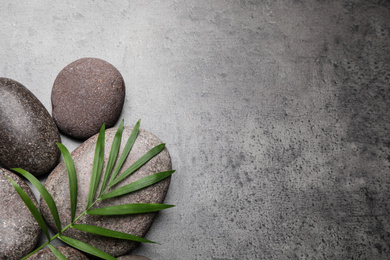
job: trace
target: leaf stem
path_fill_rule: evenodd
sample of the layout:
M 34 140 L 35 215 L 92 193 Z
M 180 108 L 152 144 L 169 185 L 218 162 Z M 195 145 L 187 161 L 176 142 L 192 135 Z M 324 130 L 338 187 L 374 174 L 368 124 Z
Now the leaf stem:
M 34 254 L 38 251 L 40 250 L 47 245 L 52 241 L 54 237 L 52 237 L 52 238 L 43 244 L 35 250 L 26 256 L 21 259 L 22 260 L 24 260 L 28 258 Z
M 69 228 L 71 228 L 73 224 L 74 224 L 82 217 L 87 214 L 88 210 L 90 210 L 97 202 L 101 200 L 101 196 L 103 196 L 104 192 L 103 194 L 96 199 L 87 209 L 78 216 L 69 224 L 65 227 L 59 232 L 53 236 L 47 241 L 32 252 L 26 256 L 21 259 L 22 260 L 28 259 L 31 256 L 49 244 L 54 240 L 56 239 L 64 232 Z

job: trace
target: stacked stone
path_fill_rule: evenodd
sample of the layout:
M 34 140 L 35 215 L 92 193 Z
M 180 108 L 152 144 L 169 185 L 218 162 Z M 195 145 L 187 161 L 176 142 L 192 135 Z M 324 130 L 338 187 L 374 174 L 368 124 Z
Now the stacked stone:
M 8 179 L 10 178 L 17 183 L 32 200 L 38 208 L 38 204 L 29 186 L 17 175 L 5 169 L 0 168 L 0 235 L 0 259 L 18 260 L 33 250 L 38 241 L 41 230 L 38 224 L 21 198 Z

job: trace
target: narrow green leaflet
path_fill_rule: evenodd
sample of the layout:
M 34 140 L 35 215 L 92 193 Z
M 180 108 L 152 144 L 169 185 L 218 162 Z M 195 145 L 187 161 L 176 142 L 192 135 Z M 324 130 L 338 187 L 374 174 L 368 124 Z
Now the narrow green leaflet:
M 128 204 L 112 206 L 100 208 L 92 209 L 87 211 L 87 214 L 92 215 L 121 215 L 134 214 L 152 212 L 174 207 L 174 205 L 158 204 L 136 203 L 134 204 Z
M 158 182 L 168 177 L 175 172 L 173 169 L 172 171 L 168 171 L 156 173 L 152 175 L 145 177 L 137 181 L 133 182 L 129 184 L 107 193 L 100 198 L 102 199 L 106 199 L 115 197 L 123 195 L 142 189 Z
M 73 160 L 68 150 L 65 146 L 60 143 L 56 143 L 59 148 L 62 154 L 66 168 L 68 176 L 69 182 L 70 197 L 71 213 L 71 221 L 73 222 L 75 218 L 75 216 L 77 205 L 77 185 L 78 187 L 77 181 L 77 177 Z
M 109 182 L 109 187 L 113 186 L 112 185 L 113 180 L 114 180 L 122 167 L 131 149 L 134 144 L 138 134 L 141 120 L 138 120 L 138 121 L 134 127 L 130 135 L 123 151 L 113 172 Z
M 67 258 L 56 248 L 50 244 L 48 244 L 48 246 L 53 253 L 57 258 L 57 259 L 62 260 L 67 260 Z
M 87 203 L 86 209 L 88 209 L 91 205 L 93 201 L 99 182 L 101 174 L 104 161 L 104 156 L 105 134 L 105 124 L 103 124 L 100 130 L 96 144 L 94 159 L 91 177 L 90 185 Z
M 42 185 L 40 181 L 31 174 L 28 172 L 22 169 L 18 168 L 13 168 L 14 171 L 18 172 L 31 182 L 36 189 L 38 190 L 42 197 L 45 201 L 46 202 L 53 217 L 57 228 L 60 233 L 61 229 L 61 225 L 59 216 L 57 208 L 55 203 L 52 197 L 45 187 Z
M 115 163 L 118 155 L 122 137 L 124 121 L 123 118 L 118 128 L 113 141 L 112 144 L 110 153 L 102 183 L 100 193 L 99 195 L 102 195 L 105 190 L 106 186 L 107 183 Z
M 92 255 L 108 260 L 116 260 L 116 258 L 108 254 L 103 251 L 92 246 L 88 244 L 72 238 L 61 235 L 59 237 L 60 240 L 69 245 L 75 248 Z
M 7 176 L 6 176 L 10 181 L 13 186 L 28 208 L 42 229 L 48 240 L 49 238 L 50 240 L 50 236 L 46 225 L 44 221 L 42 216 L 37 208 L 33 202 L 30 198 L 24 191 L 17 183 Z
M 72 228 L 82 231 L 91 233 L 103 236 L 121 239 L 124 239 L 138 242 L 149 243 L 156 243 L 154 242 L 149 240 L 141 237 L 125 233 L 99 227 L 90 225 L 80 224 L 76 224 L 72 225 Z
M 109 186 L 110 187 L 111 187 L 118 183 L 130 175 L 137 170 L 146 163 L 163 150 L 165 146 L 164 142 L 163 144 L 158 145 L 150 150 L 133 164 L 113 181 Z

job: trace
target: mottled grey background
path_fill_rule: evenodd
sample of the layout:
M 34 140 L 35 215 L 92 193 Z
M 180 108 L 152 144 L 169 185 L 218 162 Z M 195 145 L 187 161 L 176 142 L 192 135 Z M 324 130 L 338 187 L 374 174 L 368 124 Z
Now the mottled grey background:
M 126 81 L 127 93 L 122 117 L 129 126 L 142 117 L 142 127 L 152 132 L 167 143 L 176 170 L 166 202 L 178 206 L 160 213 L 146 238 L 159 241 L 162 245 L 143 245 L 134 252 L 155 259 L 390 259 L 390 140 L 389 136 L 390 88 L 390 2 L 357 0 L 279 1 L 92 1 L 20 1 L 2 0 L 0 10 L 0 75 L 19 81 L 32 91 L 51 112 L 50 92 L 55 77 L 64 66 L 81 57 L 96 57 L 106 60 L 118 68 Z M 65 144 L 71 151 L 81 143 L 62 137 Z

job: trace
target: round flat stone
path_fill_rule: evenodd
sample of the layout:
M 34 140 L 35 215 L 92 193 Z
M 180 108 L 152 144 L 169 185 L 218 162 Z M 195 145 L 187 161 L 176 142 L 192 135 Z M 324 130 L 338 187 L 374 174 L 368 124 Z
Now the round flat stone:
M 14 260 L 18 260 L 29 253 L 33 250 L 38 241 L 41 230 L 38 224 L 23 201 L 6 176 L 7 176 L 16 182 L 26 193 L 33 201 L 38 208 L 37 202 L 31 190 L 25 182 L 17 175 L 3 168 L 0 168 L 0 259 Z
M 61 132 L 72 137 L 80 139 L 86 139 L 99 132 L 101 126 L 104 122 L 107 128 L 113 126 L 119 118 L 125 99 L 125 86 L 123 78 L 120 73 L 114 66 L 107 62 L 96 58 L 82 58 L 71 63 L 64 68 L 58 75 L 55 80 L 51 93 L 52 109 L 53 118 Z
M 88 257 L 87 257 L 83 254 L 77 250 L 67 246 L 57 246 L 59 247 L 55 247 L 69 260 L 88 260 Z M 55 256 L 49 248 L 44 248 L 27 259 L 30 260 L 57 260 L 56 256 Z
M 123 256 L 116 258 L 119 260 L 149 260 L 151 259 L 143 256 L 135 255 L 129 255 L 127 256 Z
M 40 101 L 26 88 L 21 84 L 11 79 L 5 78 L 0 78 L 0 165 L 8 169 L 15 168 L 22 168 L 37 176 L 49 173 L 57 164 L 60 156 L 60 152 L 55 142 L 61 142 L 59 131 L 56 126 L 49 113 Z
M 144 236 L 154 220 L 156 213 L 147 213 L 143 214 L 115 216 L 98 216 L 86 215 L 76 223 L 95 225 L 106 228 L 139 236 Z M 80 214 L 85 210 L 87 200 L 97 135 L 95 135 L 86 141 L 71 153 L 74 162 L 78 180 L 78 202 L 76 216 Z M 48 177 L 44 185 L 52 195 L 58 207 L 61 221 L 64 225 L 70 223 L 70 208 L 69 197 L 68 178 L 63 161 L 61 162 Z M 120 197 L 101 201 L 94 206 L 103 207 L 123 204 L 138 203 L 162 203 L 169 187 L 170 176 L 162 181 L 146 188 Z M 103 237 L 71 229 L 68 229 L 64 234 L 88 243 L 114 256 L 127 255 L 137 244 L 130 241 Z M 171 160 L 167 149 L 165 149 L 122 182 L 118 184 L 115 188 L 125 185 L 155 173 L 165 171 L 171 170 Z M 156 136 L 144 130 L 140 129 L 138 136 L 133 147 L 122 168 L 121 173 L 148 151 L 162 142 Z M 105 160 L 104 169 L 111 149 L 111 144 L 117 129 L 113 128 L 106 130 L 105 141 L 106 144 L 104 156 Z M 41 211 L 51 227 L 55 230 L 55 225 L 53 220 L 45 203 L 41 203 Z M 125 127 L 123 133 L 122 141 L 120 151 L 122 151 L 131 132 L 131 128 Z

